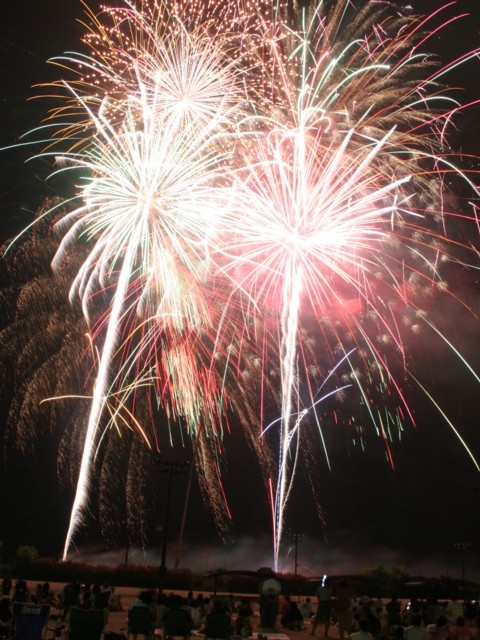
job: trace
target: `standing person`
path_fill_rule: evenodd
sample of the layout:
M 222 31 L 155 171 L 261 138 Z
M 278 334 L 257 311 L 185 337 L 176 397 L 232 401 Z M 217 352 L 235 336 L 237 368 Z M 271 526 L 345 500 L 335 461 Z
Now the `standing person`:
M 26 580 L 22 579 L 17 579 L 15 584 L 13 597 L 12 602 L 27 602 L 29 598 L 29 594 L 28 587 Z
M 426 608 L 425 612 L 426 624 L 434 624 L 442 614 L 442 609 L 437 599 L 432 597 L 427 600 Z
M 324 631 L 324 637 L 328 637 L 328 632 L 330 627 L 332 608 L 332 599 L 333 591 L 330 585 L 329 579 L 325 576 L 317 589 L 316 594 L 318 602 L 315 617 L 313 621 L 310 635 L 314 636 L 316 629 L 319 624 L 323 624 L 325 626 Z
M 79 600 L 80 596 L 80 592 L 81 586 L 77 579 L 76 581 L 66 584 L 63 589 L 62 596 L 62 614 L 61 618 L 64 622 L 67 618 L 70 607 L 78 605 Z
M 475 600 L 469 600 L 464 603 L 464 613 L 465 621 L 468 626 L 475 626 L 475 622 L 477 618 L 478 614 L 478 602 Z
M 462 603 L 456 595 L 452 595 L 451 600 L 446 606 L 445 613 L 447 620 L 450 625 L 454 625 L 459 617 L 464 618 L 464 608 Z
M 2 595 L 7 596 L 11 595 L 10 594 L 12 582 L 11 583 L 11 578 L 7 576 L 2 580 L 1 587 L 1 591 Z
M 338 621 L 339 636 L 340 640 L 343 640 L 346 635 L 350 634 L 352 623 L 352 617 L 351 601 L 353 597 L 353 593 L 346 580 L 341 580 L 339 586 L 334 592 L 335 600 L 332 609 L 333 617 Z
M 275 627 L 278 610 L 279 597 L 281 592 L 281 586 L 279 581 L 276 578 L 272 577 L 263 581 L 260 585 L 259 591 L 260 593 L 260 626 L 265 629 L 274 629 Z
M 395 628 L 403 624 L 402 613 L 402 607 L 401 603 L 396 596 L 393 596 L 385 606 L 387 618 L 387 634 L 392 637 L 395 629 Z

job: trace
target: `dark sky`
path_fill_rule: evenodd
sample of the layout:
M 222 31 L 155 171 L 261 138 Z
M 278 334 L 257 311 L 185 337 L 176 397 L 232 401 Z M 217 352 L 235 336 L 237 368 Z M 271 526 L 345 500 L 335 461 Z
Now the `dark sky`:
M 346 434 L 338 431 L 327 436 L 332 470 L 328 469 L 323 456 L 317 452 L 325 530 L 319 524 L 306 481 L 299 481 L 289 511 L 289 521 L 306 535 L 299 548 L 300 563 L 308 573 L 351 571 L 376 563 L 406 565 L 412 573 L 423 572 L 460 574 L 460 557 L 453 544 L 462 540 L 472 545 L 466 555 L 466 576 L 480 580 L 480 476 L 450 428 L 426 400 L 417 393 L 414 404 L 417 428 L 406 427 L 402 441 L 394 445 L 395 470 L 386 462 L 383 447 L 372 437 L 365 452 L 350 442 Z M 37 123 L 41 112 L 38 102 L 27 102 L 32 84 L 51 78 L 54 71 L 44 63 L 47 58 L 77 47 L 80 30 L 74 20 L 83 14 L 78 0 L 43 0 L 30 5 L 10 1 L 2 10 L 0 34 L 0 146 L 8 145 Z M 244 440 L 234 433 L 231 437 L 228 486 L 236 527 L 226 546 L 216 539 L 212 524 L 201 507 L 198 490 L 194 488 L 185 553 L 186 560 L 205 569 L 224 562 L 233 568 L 270 564 L 269 516 L 257 471 L 252 468 Z M 2 490 L 0 540 L 37 545 L 43 555 L 57 555 L 61 550 L 70 497 L 58 492 L 54 466 L 46 439 L 35 458 L 18 464 L 18 470 L 8 476 L 8 491 Z M 445 358 L 445 349 L 438 341 L 413 347 L 413 351 L 454 422 L 476 456 L 480 458 L 479 402 L 480 388 L 451 355 Z M 41 167 L 34 170 L 22 167 L 26 151 L 2 152 L 0 183 L 3 237 L 8 236 L 28 219 L 43 195 L 54 192 L 55 184 L 45 186 Z M 476 11 L 471 19 L 446 31 L 438 42 L 439 50 L 449 56 L 480 43 L 480 11 L 475 0 L 458 2 L 458 8 Z M 477 324 L 461 316 L 456 332 L 476 369 L 480 371 L 480 356 Z M 463 119 L 457 142 L 464 148 L 474 151 L 478 143 L 480 111 L 471 109 Z M 473 98 L 478 90 L 479 63 L 464 68 L 448 81 L 466 87 L 467 95 Z M 177 478 L 172 516 L 173 529 L 179 521 L 186 479 Z M 422 0 L 412 5 L 424 9 L 437 7 L 439 2 Z M 478 295 L 478 281 L 472 280 L 473 295 Z M 453 314 L 448 319 L 454 327 L 457 318 Z

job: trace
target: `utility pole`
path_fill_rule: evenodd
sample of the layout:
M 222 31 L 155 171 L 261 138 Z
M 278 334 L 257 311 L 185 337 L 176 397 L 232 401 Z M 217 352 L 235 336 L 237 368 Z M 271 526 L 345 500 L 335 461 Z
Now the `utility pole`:
M 167 568 L 166 565 L 166 559 L 168 538 L 171 498 L 171 493 L 174 476 L 181 474 L 185 468 L 190 464 L 189 462 L 183 463 L 165 461 L 158 461 L 160 473 L 167 474 L 167 493 L 165 507 L 165 512 L 162 536 L 162 546 L 160 570 L 160 583 L 159 588 L 161 592 L 163 590 Z

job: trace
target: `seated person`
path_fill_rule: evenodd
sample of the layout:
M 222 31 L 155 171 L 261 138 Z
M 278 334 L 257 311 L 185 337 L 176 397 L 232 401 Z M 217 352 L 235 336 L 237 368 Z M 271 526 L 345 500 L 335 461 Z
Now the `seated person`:
M 238 607 L 238 616 L 235 622 L 235 632 L 242 637 L 250 636 L 253 632 L 253 627 L 251 623 L 251 617 L 253 613 L 251 606 L 249 602 L 246 598 L 242 598 Z
M 300 607 L 299 608 L 303 619 L 310 619 L 312 616 L 312 607 L 311 600 L 308 596 L 304 601 L 300 603 Z
M 448 622 L 446 616 L 440 616 L 434 624 L 427 624 L 425 631 L 425 636 L 427 640 L 446 640 L 448 637 Z
M 118 612 L 123 611 L 123 607 L 120 595 L 115 591 L 115 587 L 112 586 L 110 589 L 110 595 L 108 605 L 109 611 L 114 612 Z
M 175 636 L 177 635 L 187 637 L 189 636 L 193 625 L 190 613 L 187 609 L 183 607 L 182 598 L 178 595 L 174 595 L 171 601 L 171 604 L 163 616 L 163 627 L 165 636 Z
M 282 626 L 291 630 L 301 630 L 303 627 L 303 617 L 296 601 L 291 601 L 288 609 L 282 616 L 280 621 Z
M 221 601 L 216 601 L 211 612 L 206 615 L 204 621 L 204 629 L 206 637 L 217 638 L 225 638 L 229 636 L 233 630 L 230 615 Z
M 167 603 L 167 599 L 166 595 L 162 592 L 157 595 L 155 606 L 156 610 L 156 615 L 154 623 L 154 629 L 163 629 L 164 625 L 164 619 L 168 609 Z
M 352 640 L 373 640 L 373 636 L 370 631 L 369 624 L 367 620 L 361 618 L 358 622 L 359 630 L 350 634 L 349 638 Z
M 462 616 L 459 616 L 455 622 L 455 624 L 450 626 L 448 630 L 448 640 L 474 640 L 474 635 L 469 629 L 466 625 L 465 620 Z

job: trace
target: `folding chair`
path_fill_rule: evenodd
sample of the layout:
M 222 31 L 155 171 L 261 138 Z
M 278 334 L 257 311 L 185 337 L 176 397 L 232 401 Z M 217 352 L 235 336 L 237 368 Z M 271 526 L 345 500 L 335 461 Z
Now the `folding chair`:
M 106 613 L 104 609 L 85 609 L 75 606 L 70 608 L 68 616 L 67 636 L 67 640 L 99 640 L 103 632 L 106 622 Z
M 11 633 L 12 625 L 12 609 L 11 602 L 9 596 L 3 595 L 3 597 L 0 593 L 0 638 L 6 638 L 10 637 Z
M 50 614 L 50 606 L 43 604 L 34 604 L 19 602 L 13 602 L 12 607 L 12 619 L 13 633 L 16 640 L 41 640 L 46 637 L 46 629 Z
M 192 623 L 190 614 L 187 610 L 179 608 L 169 609 L 164 616 L 164 625 L 162 630 L 163 638 L 165 640 L 169 638 L 177 636 L 189 640 L 191 633 Z
M 152 611 L 148 606 L 135 606 L 130 608 L 129 609 L 127 615 L 127 626 L 128 638 L 132 635 L 135 639 L 138 635 L 142 635 L 147 639 L 153 638 L 154 627 L 154 623 Z
M 213 638 L 221 640 L 228 640 L 232 634 L 232 625 L 229 616 L 223 613 L 214 613 L 212 612 L 205 617 L 205 639 L 209 639 Z

